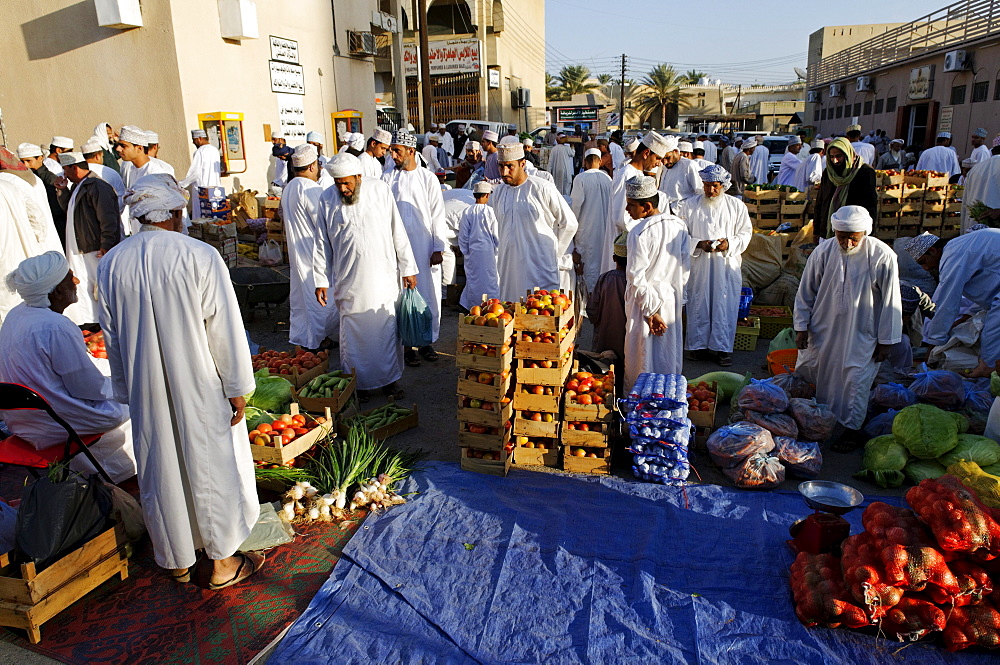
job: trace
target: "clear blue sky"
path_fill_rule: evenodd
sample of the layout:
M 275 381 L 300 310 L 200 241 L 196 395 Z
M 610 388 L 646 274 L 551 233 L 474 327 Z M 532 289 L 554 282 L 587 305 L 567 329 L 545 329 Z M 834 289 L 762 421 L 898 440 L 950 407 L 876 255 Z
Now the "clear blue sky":
M 949 5 L 949 0 L 841 0 L 837 2 L 758 0 L 717 0 L 703 3 L 660 0 L 546 0 L 545 52 L 548 72 L 555 74 L 565 64 L 583 64 L 596 73 L 620 74 L 620 54 L 627 53 L 631 61 L 628 77 L 638 79 L 659 62 L 673 63 L 680 72 L 695 68 L 728 83 L 775 83 L 795 80 L 793 66 L 805 68 L 809 34 L 824 26 L 876 23 L 899 23 L 912 21 Z M 523 48 L 532 48 L 541 41 L 527 26 L 515 26 L 534 43 L 525 43 Z

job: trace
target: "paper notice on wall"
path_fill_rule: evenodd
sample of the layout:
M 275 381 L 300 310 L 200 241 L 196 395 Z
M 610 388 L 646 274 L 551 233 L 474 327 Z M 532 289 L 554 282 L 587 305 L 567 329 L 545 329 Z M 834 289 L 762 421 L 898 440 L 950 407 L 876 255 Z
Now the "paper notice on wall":
M 278 115 L 281 129 L 285 134 L 287 145 L 294 145 L 293 140 L 303 141 L 307 132 L 305 125 L 304 96 L 295 94 L 281 93 L 275 93 L 278 105 Z
M 460 38 L 456 39 L 430 41 L 429 46 L 429 67 L 431 75 L 470 73 L 481 73 L 480 46 L 479 40 L 472 38 Z M 413 43 L 404 44 L 403 60 L 405 76 L 419 76 L 419 58 L 417 45 Z

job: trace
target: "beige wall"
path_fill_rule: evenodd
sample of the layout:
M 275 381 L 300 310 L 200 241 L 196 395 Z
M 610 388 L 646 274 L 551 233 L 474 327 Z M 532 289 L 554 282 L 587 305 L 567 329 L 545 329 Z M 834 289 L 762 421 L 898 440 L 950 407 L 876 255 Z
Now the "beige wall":
M 885 24 L 870 24 L 824 27 L 811 34 L 809 38 L 808 63 L 812 64 L 827 56 L 886 32 L 904 23 L 887 23 Z
M 179 99 L 180 81 L 177 59 L 173 47 L 173 27 L 169 2 L 147 2 L 143 4 L 144 28 L 122 31 L 98 26 L 93 0 L 10 0 L 0 3 L 0 24 L 6 26 L 0 98 L 8 146 L 23 142 L 48 143 L 54 134 L 72 137 L 78 147 L 91 136 L 95 125 L 105 120 L 117 128 L 128 123 L 159 132 L 168 145 L 163 158 L 188 165 L 187 148 L 177 143 L 188 139 L 183 135 L 184 119 L 182 106 L 170 101 Z
M 487 50 L 491 58 L 487 65 L 499 65 L 501 72 L 501 89 L 492 91 L 499 101 L 490 103 L 488 119 L 516 123 L 522 131 L 528 131 L 544 124 L 545 102 L 544 69 L 545 3 L 538 0 L 503 0 L 503 3 L 483 2 L 487 6 L 501 5 L 503 14 L 503 31 L 498 34 L 487 35 L 487 42 L 491 45 Z M 532 107 L 528 109 L 528 127 L 524 127 L 524 110 L 516 110 L 511 107 L 508 80 L 512 88 L 519 86 L 531 89 Z M 491 21 L 497 20 L 490 10 Z

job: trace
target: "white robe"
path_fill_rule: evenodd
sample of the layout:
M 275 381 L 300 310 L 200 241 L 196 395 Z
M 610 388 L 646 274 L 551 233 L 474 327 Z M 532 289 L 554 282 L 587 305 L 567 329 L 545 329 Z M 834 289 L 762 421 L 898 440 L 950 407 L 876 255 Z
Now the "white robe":
M 779 170 L 773 184 L 794 186 L 795 178 L 799 168 L 803 163 L 797 154 L 786 151 L 782 158 Z
M 151 158 L 148 162 L 141 167 L 136 167 L 130 162 L 123 162 L 122 167 L 122 178 L 126 188 L 130 190 L 134 188 L 136 182 L 144 176 L 161 173 L 167 173 L 173 175 L 173 168 L 161 160 Z M 129 235 L 133 235 L 139 232 L 140 223 L 136 220 L 130 219 L 126 229 Z
M 75 213 L 76 201 L 80 188 L 74 186 L 66 211 L 65 253 L 70 269 L 78 280 L 77 289 L 78 300 L 64 311 L 65 316 L 78 325 L 98 322 L 97 272 L 100 259 L 97 250 L 85 253 L 81 252 L 77 242 L 75 224 Z
M 115 191 L 118 197 L 119 203 L 119 212 L 123 211 L 125 207 L 124 198 L 127 193 L 124 182 L 118 173 L 112 169 L 101 164 L 90 164 L 90 169 L 92 173 L 102 180 L 108 183 Z
M 690 270 L 690 239 L 683 221 L 673 215 L 660 213 L 640 220 L 629 232 L 627 244 L 628 262 L 627 270 L 628 282 L 626 293 L 625 385 L 632 386 L 641 372 L 648 372 L 681 374 L 683 369 L 683 349 L 682 310 L 685 300 L 685 292 Z M 660 337 L 650 334 L 647 318 L 658 313 L 668 328 Z
M 441 165 L 447 167 L 452 166 L 454 159 L 454 139 L 448 131 L 442 131 L 440 134 L 441 137 L 440 144 L 447 154 L 448 158 L 448 163 Z
M 634 226 L 634 222 L 626 211 L 626 190 L 625 185 L 628 180 L 637 176 L 642 176 L 643 172 L 633 166 L 628 162 L 622 168 L 615 171 L 610 194 L 608 215 L 609 223 L 614 225 L 616 234 Z
M 567 143 L 563 143 L 556 146 L 551 149 L 548 166 L 548 170 L 552 176 L 559 193 L 565 195 L 570 195 L 572 187 L 572 181 L 574 173 L 573 162 L 575 156 L 575 152 L 572 146 Z
M 617 172 L 628 161 L 623 150 L 622 146 L 615 142 L 609 142 L 609 149 L 612 159 L 612 166 L 614 171 Z
M 426 302 L 432 314 L 432 343 L 438 341 L 441 312 L 442 276 L 441 264 L 430 266 L 432 253 L 445 251 L 446 219 L 443 197 L 437 177 L 429 170 L 418 167 L 412 170 L 396 169 L 384 178 L 393 194 L 408 237 L 412 253 L 420 269 L 417 278 L 417 290 Z
M 362 164 L 362 178 L 381 178 L 384 166 L 375 158 L 367 152 L 361 152 L 363 153 L 358 157 Z M 388 157 L 385 161 L 392 161 Z
M 464 259 L 466 282 L 460 301 L 461 305 L 467 309 L 481 304 L 483 294 L 488 298 L 499 297 L 499 279 L 497 267 L 498 249 L 499 245 L 498 224 L 494 211 L 488 204 L 474 204 L 466 209 L 461 219 L 458 240 Z
M 936 344 L 943 344 L 948 341 L 953 322 L 961 315 L 963 297 L 978 305 L 986 314 L 980 337 L 980 357 L 991 367 L 1000 359 L 1000 229 L 981 229 L 961 236 L 948 242 L 942 254 L 939 269 L 939 282 L 933 296 L 936 309 L 934 317 L 925 324 L 924 341 Z
M 916 170 L 927 170 L 941 172 L 950 175 L 957 175 L 961 173 L 961 167 L 956 153 L 952 148 L 940 145 L 929 148 L 921 153 L 916 166 Z
M 46 157 L 43 161 L 43 165 L 56 176 L 63 176 L 64 172 L 63 168 L 58 160 L 50 157 Z
M 675 210 L 677 216 L 685 221 L 691 240 L 692 255 L 687 295 L 686 313 L 687 317 L 685 348 L 691 350 L 706 349 L 732 353 L 736 330 L 742 282 L 741 258 L 754 232 L 745 203 L 723 192 L 716 207 L 709 205 L 703 193 L 679 204 Z M 718 240 L 723 238 L 728 239 L 729 247 L 725 252 L 705 252 L 695 246 L 702 240 Z
M 0 274 L 5 276 L 18 267 L 27 256 L 18 229 L 31 227 L 21 196 L 12 184 L 0 178 Z M 2 286 L 0 290 L 0 324 L 1 326 L 8 312 L 22 302 L 18 294 Z
M 100 434 L 105 435 L 89 449 L 116 483 L 125 480 L 136 474 L 128 407 L 113 400 L 111 382 L 99 369 L 87 349 L 79 327 L 63 315 L 45 307 L 32 307 L 22 302 L 9 313 L 0 332 L 0 380 L 28 386 L 43 396 L 57 414 L 81 436 Z M 0 411 L 0 415 L 14 433 L 40 450 L 64 444 L 67 438 L 66 430 L 40 410 Z M 81 464 L 86 457 L 78 454 L 72 465 L 90 471 L 90 464 Z
M 805 161 L 802 161 L 796 171 L 795 177 L 792 184 L 800 191 L 805 192 L 810 191 L 812 187 L 820 183 L 825 169 L 825 158 L 821 153 L 809 154 Z
M 290 284 L 289 307 L 289 343 L 311 349 L 317 349 L 326 337 L 335 334 L 337 308 L 331 302 L 325 307 L 320 305 L 315 296 L 314 263 L 319 229 L 316 218 L 316 211 L 320 197 L 324 190 L 316 182 L 304 177 L 294 177 L 283 189 L 281 200 L 281 211 L 284 224 L 288 254 Z
M 30 185 L 23 179 L 13 173 L 0 171 L 0 179 L 11 184 L 26 213 L 26 220 L 18 218 L 20 222 L 16 227 L 26 258 L 54 250 L 60 253 L 64 251 L 54 224 L 43 183 L 40 187 Z M 42 184 L 40 180 L 32 174 L 38 184 Z
M 609 220 L 607 213 L 610 204 L 612 180 L 605 172 L 599 169 L 590 169 L 576 176 L 574 180 L 572 192 L 572 210 L 578 222 L 578 226 L 574 239 L 575 250 L 582 256 L 584 277 L 588 289 L 593 289 L 601 274 L 614 268 L 613 256 L 613 246 L 616 235 L 615 227 Z
M 427 167 L 430 171 L 435 172 L 441 168 L 442 168 L 437 157 L 438 150 L 437 146 L 428 143 L 421 152 L 425 161 Z
M 501 300 L 516 301 L 525 295 L 526 291 L 536 288 L 546 289 L 569 288 L 572 276 L 572 263 L 571 246 L 578 224 L 569 205 L 553 184 L 533 176 L 528 176 L 525 182 L 515 187 L 502 183 L 496 186 L 489 202 L 497 218 L 499 239 L 498 268 Z
M 982 161 L 988 160 L 992 155 L 991 150 L 984 145 L 980 145 L 972 151 L 969 158 L 974 165 Z
M 835 239 L 823 240 L 809 257 L 803 273 L 794 306 L 794 330 L 808 332 L 808 348 L 798 351 L 796 371 L 816 386 L 816 401 L 829 405 L 841 424 L 850 429 L 860 429 L 866 415 L 871 387 L 878 370 L 878 364 L 872 359 L 877 344 L 894 345 L 902 338 L 902 312 L 896 255 L 890 246 L 868 235 L 857 253 L 845 256 Z
M 221 186 L 221 158 L 220 151 L 213 145 L 209 143 L 198 147 L 192 155 L 192 160 L 185 178 L 179 181 L 179 185 L 189 190 L 192 216 L 201 218 L 207 215 L 209 211 L 201 211 L 199 193 L 199 188 L 206 187 Z
M 692 160 L 683 157 L 671 168 L 660 166 L 660 180 L 658 189 L 666 195 L 668 203 L 674 204 L 704 191 L 702 181 L 699 175 L 698 165 Z
M 714 142 L 707 140 L 702 142 L 705 153 L 704 159 L 712 163 L 716 163 L 718 158 L 718 149 Z
M 452 247 L 457 247 L 461 220 L 464 213 L 471 205 L 475 204 L 475 198 L 471 190 L 450 188 L 443 191 L 443 195 L 446 218 L 443 258 L 441 265 L 442 279 L 442 286 L 454 284 L 455 279 L 456 257 Z
M 724 168 L 731 173 L 732 171 L 733 162 L 738 154 L 741 152 L 736 146 L 727 146 L 722 152 L 719 163 Z
M 178 233 L 145 227 L 142 232 L 121 242 L 102 258 L 98 277 L 100 285 L 100 323 L 104 331 L 116 401 L 130 404 L 141 504 L 158 566 L 169 569 L 193 566 L 197 548 L 204 548 L 210 559 L 222 559 L 233 555 L 249 534 L 260 513 L 254 471 L 244 420 L 231 427 L 232 409 L 228 399 L 248 394 L 255 386 L 248 343 L 229 272 L 215 247 Z
M 963 234 L 977 222 L 968 214 L 968 207 L 979 200 L 988 207 L 996 209 L 1000 208 L 1000 155 L 993 155 L 987 161 L 976 164 L 968 173 L 965 178 L 962 202 L 961 224 Z
M 175 170 L 173 166 L 164 160 L 157 157 L 150 157 L 150 161 L 154 163 L 159 171 L 156 172 L 169 173 L 171 176 L 176 176 Z
M 770 162 L 770 153 L 768 148 L 763 145 L 759 145 L 754 150 L 750 158 L 750 168 L 755 177 L 755 183 L 762 184 L 767 184 Z
M 419 269 L 413 255 L 404 225 L 390 187 L 381 180 L 362 180 L 357 202 L 352 205 L 344 205 L 338 189 L 329 187 L 320 198 L 318 220 L 321 235 L 314 263 L 315 280 L 318 288 L 333 288 L 328 293 L 328 301 L 335 303 L 340 313 L 340 346 L 341 368 L 357 369 L 357 387 L 362 390 L 381 389 L 402 377 L 403 352 L 396 324 L 396 304 L 400 296 L 402 276 L 418 275 Z
M 874 168 L 877 162 L 877 152 L 875 148 L 871 143 L 860 141 L 858 142 L 852 142 L 851 144 L 855 151 L 862 159 L 866 163 Z

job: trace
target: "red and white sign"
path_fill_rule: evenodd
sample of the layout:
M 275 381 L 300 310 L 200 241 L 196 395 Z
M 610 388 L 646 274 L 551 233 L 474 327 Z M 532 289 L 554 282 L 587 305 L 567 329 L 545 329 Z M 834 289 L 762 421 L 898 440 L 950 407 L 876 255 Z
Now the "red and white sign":
M 469 73 L 481 73 L 481 46 L 479 40 L 472 38 L 462 38 L 458 39 L 433 41 L 429 43 L 430 75 Z M 404 44 L 403 54 L 404 72 L 406 76 L 420 76 L 420 70 L 417 45 L 413 43 Z

